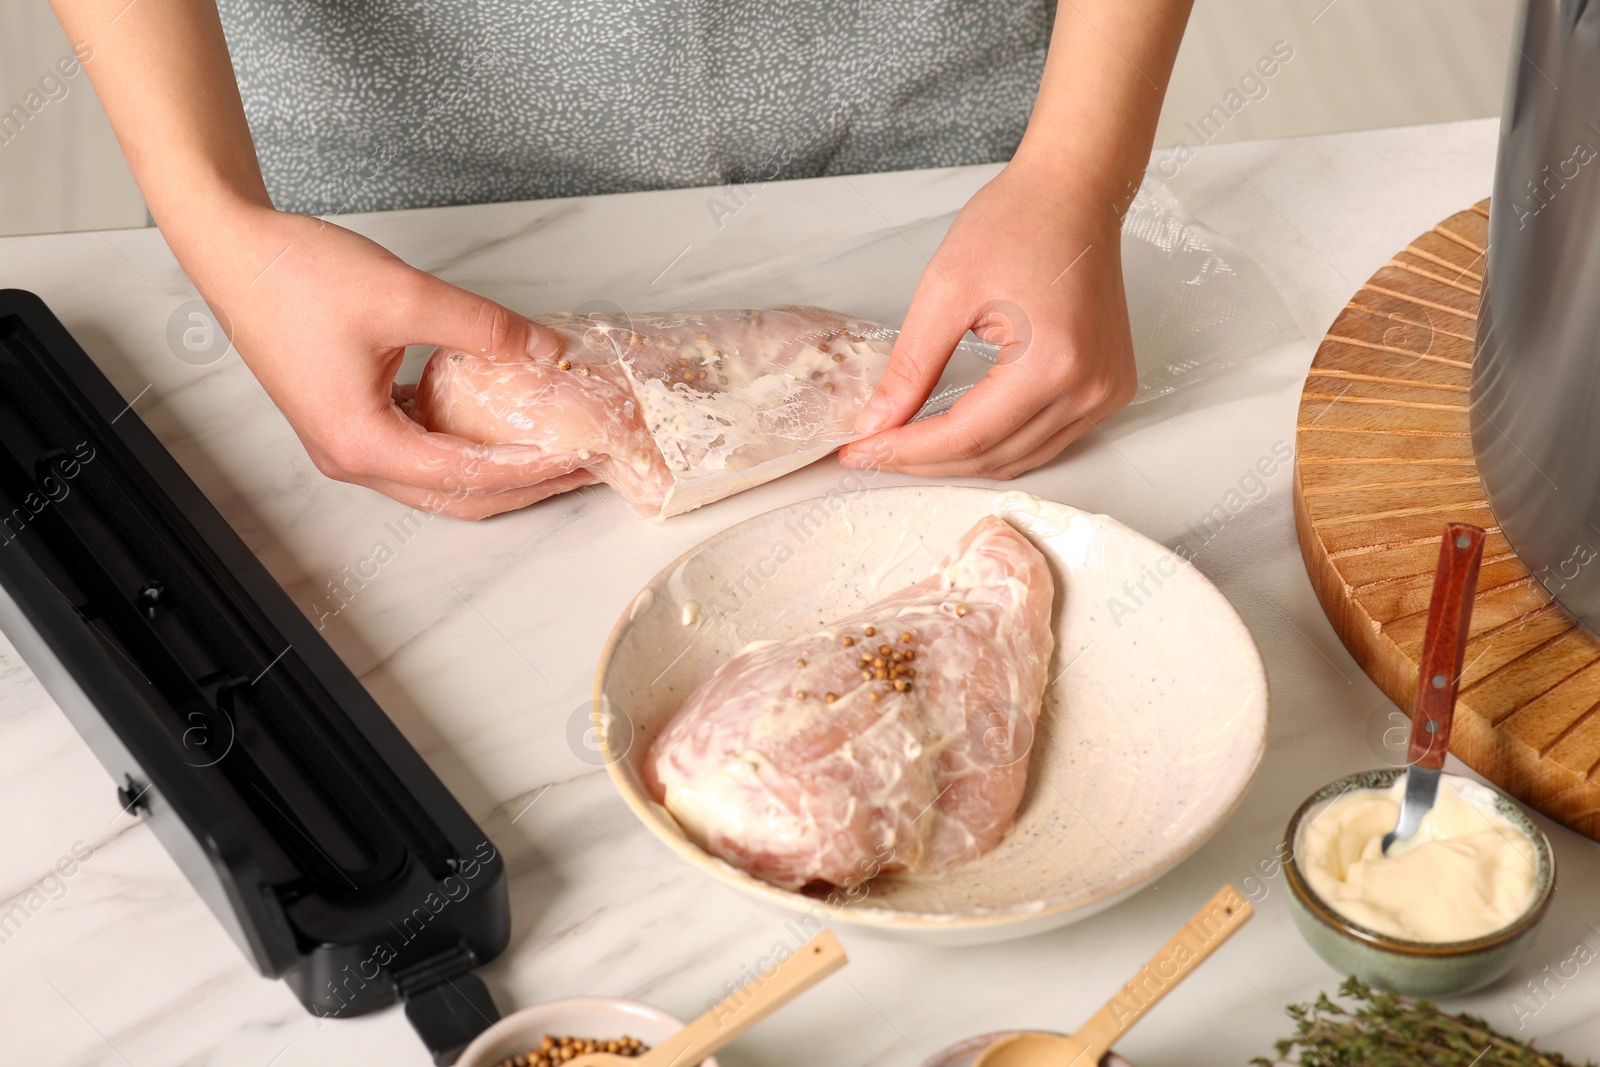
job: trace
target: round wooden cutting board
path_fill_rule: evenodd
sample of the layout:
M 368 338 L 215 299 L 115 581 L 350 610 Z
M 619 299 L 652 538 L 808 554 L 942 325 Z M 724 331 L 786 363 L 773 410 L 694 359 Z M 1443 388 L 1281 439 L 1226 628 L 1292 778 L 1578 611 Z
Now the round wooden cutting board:
M 1450 747 L 1465 763 L 1527 804 L 1591 838 L 1600 839 L 1600 645 L 1554 602 L 1512 551 L 1489 509 L 1471 447 L 1468 409 L 1476 321 L 1487 245 L 1488 201 L 1482 201 L 1416 238 L 1367 281 L 1332 325 L 1316 353 L 1302 395 L 1298 416 L 1295 509 L 1297 532 L 1312 584 L 1335 629 L 1360 666 L 1403 709 L 1410 710 L 1440 537 L 1447 522 L 1466 521 L 1488 530 Z

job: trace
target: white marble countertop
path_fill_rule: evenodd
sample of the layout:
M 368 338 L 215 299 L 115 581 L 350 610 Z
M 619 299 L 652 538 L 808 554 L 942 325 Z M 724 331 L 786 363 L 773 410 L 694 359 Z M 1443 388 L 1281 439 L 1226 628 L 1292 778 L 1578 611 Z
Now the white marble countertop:
M 602 772 L 568 750 L 564 725 L 589 693 L 593 663 L 606 634 L 637 588 L 682 550 L 740 519 L 831 489 L 840 473 L 831 461 L 663 525 L 644 524 L 610 491 L 589 489 L 483 525 L 432 519 L 327 626 L 324 634 L 507 856 L 514 927 L 512 947 L 483 972 L 503 1010 L 571 994 L 622 994 L 692 1016 L 779 936 L 782 919 L 682 864 L 634 820 Z M 428 1059 L 398 1010 L 319 1026 L 280 983 L 258 978 L 144 826 L 119 812 L 110 779 L 9 646 L 0 648 L 0 909 L 7 909 L 78 843 L 94 851 L 52 899 L 0 943 L 0 1064 L 161 1065 L 425 1064 Z M 1209 845 L 1141 894 L 1087 922 L 1024 941 L 964 949 L 928 949 L 841 930 L 852 966 L 734 1044 L 721 1058 L 728 1067 L 907 1066 L 974 1032 L 1019 1026 L 1071 1029 L 1112 993 L 1219 884 L 1261 874 L 1295 805 L 1316 785 L 1379 762 L 1391 707 L 1343 650 L 1312 595 L 1294 539 L 1287 467 L 1195 559 L 1238 607 L 1262 646 L 1272 676 L 1274 723 L 1265 764 L 1242 806 Z M 1298 392 L 1316 341 L 1353 290 L 1410 237 L 1489 193 L 1496 123 L 1475 122 L 1205 148 L 1169 185 L 1189 211 L 1257 259 L 1279 288 L 1305 336 L 1198 386 L 1130 410 L 1017 487 L 1112 516 L 1174 545 L 1278 441 L 1292 442 Z M 403 507 L 373 493 L 323 480 L 235 355 L 201 369 L 174 358 L 164 339 L 168 315 L 195 294 L 154 230 L 0 240 L 0 282 L 40 293 L 308 615 L 340 570 L 367 556 Z M 994 171 L 983 167 L 766 185 L 719 228 L 703 190 L 392 213 L 347 220 L 413 263 L 531 314 L 605 299 L 634 309 L 664 303 L 721 271 L 954 209 Z M 1129 1036 L 1119 1050 L 1141 1066 L 1241 1064 L 1291 1029 L 1278 1009 L 1338 983 L 1292 929 L 1281 876 L 1264 879 L 1257 919 Z M 1458 1005 L 1576 1057 L 1600 1055 L 1600 968 L 1584 968 L 1540 1002 L 1513 1000 L 1525 982 L 1571 958 L 1582 940 L 1599 948 L 1600 847 L 1546 821 L 1562 866 L 1561 887 L 1538 944 L 1509 980 Z

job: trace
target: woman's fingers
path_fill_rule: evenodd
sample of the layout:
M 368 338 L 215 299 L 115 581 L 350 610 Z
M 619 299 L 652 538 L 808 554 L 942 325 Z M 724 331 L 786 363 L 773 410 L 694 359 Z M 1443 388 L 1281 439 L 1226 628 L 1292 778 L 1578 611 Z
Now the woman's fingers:
M 1072 441 L 1088 433 L 1127 403 L 1136 381 L 1119 362 L 1104 363 L 1065 356 L 1055 361 L 1044 359 L 1044 349 L 1030 351 L 1018 342 L 1016 356 L 999 364 L 946 414 L 885 431 L 851 447 L 840 460 L 848 466 L 863 465 L 867 444 L 875 446 L 871 466 L 926 477 L 981 476 L 1007 479 L 1047 461 Z
M 1097 427 L 1086 418 L 1069 424 L 1059 430 L 1032 452 L 1010 463 L 994 468 L 988 476 L 1000 480 L 1009 480 L 1048 463 L 1074 442 L 1096 431 Z
M 876 465 L 892 470 L 921 473 L 912 469 L 929 465 L 976 460 L 1029 422 L 1051 399 L 1049 393 L 1031 387 L 1014 366 L 996 366 L 945 414 L 884 431 L 869 439 L 878 446 L 877 455 L 888 454 L 888 461 L 878 460 Z M 841 458 L 848 466 L 861 461 L 865 441 L 848 447 Z
M 937 478 L 966 476 L 1005 477 L 1001 472 L 1032 456 L 1069 427 L 1080 427 L 1075 435 L 1062 440 L 1056 451 L 1094 427 L 1075 404 L 1065 399 L 1059 399 L 1042 408 L 990 447 L 972 457 L 957 459 L 938 458 L 927 462 L 908 462 L 891 444 L 888 461 L 881 464 L 886 469 L 919 476 Z M 933 424 L 958 416 L 959 402 L 948 414 L 913 424 L 917 428 L 928 426 L 932 434 L 949 434 Z M 1039 463 L 1051 457 L 1042 456 Z
M 327 476 L 368 485 L 381 481 L 447 495 L 484 496 L 532 486 L 574 472 L 585 462 L 574 453 L 548 452 L 531 445 L 476 445 L 454 436 L 427 431 L 391 403 L 386 410 L 358 423 L 359 433 L 347 433 L 334 441 L 317 444 L 301 436 L 314 462 Z
M 948 290 L 931 265 L 924 273 L 915 293 L 907 318 L 894 344 L 888 365 L 874 394 L 856 418 L 855 429 L 864 434 L 905 423 L 924 403 L 939 379 L 955 348 L 971 325 L 971 314 L 959 295 Z
M 525 507 L 561 493 L 595 483 L 595 476 L 589 470 L 579 470 L 532 485 L 490 494 L 447 493 L 380 479 L 360 483 L 415 509 L 459 519 L 478 520 Z
M 550 356 L 561 350 L 561 339 L 550 330 L 490 300 L 419 271 L 416 279 L 417 291 L 412 294 L 400 326 L 410 343 L 428 343 L 475 353 L 493 361 L 513 362 Z

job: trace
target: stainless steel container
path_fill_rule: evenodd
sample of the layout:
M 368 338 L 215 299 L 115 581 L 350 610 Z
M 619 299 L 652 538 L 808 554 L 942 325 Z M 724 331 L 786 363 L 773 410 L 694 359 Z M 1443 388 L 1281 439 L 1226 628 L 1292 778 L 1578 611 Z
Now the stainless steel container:
M 1472 442 L 1493 514 L 1521 560 L 1550 593 L 1590 631 L 1600 634 L 1600 484 L 1600 3 L 1586 0 L 1525 0 L 1510 65 L 1493 188 L 1487 277 L 1479 316 L 1471 413 Z

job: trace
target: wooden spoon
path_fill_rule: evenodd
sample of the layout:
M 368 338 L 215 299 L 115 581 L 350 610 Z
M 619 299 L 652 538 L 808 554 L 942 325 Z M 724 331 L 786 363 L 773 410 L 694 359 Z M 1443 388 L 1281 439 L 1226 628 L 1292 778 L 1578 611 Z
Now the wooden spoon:
M 1014 1034 L 995 1041 L 979 1057 L 973 1067 L 1094 1067 L 1116 1039 L 1191 972 L 1253 915 L 1252 907 L 1232 885 L 1224 885 L 1123 988 L 1072 1036 L 1033 1032 Z
M 591 1053 L 568 1060 L 564 1067 L 693 1067 L 779 1008 L 849 962 L 844 951 L 831 931 L 825 930 L 791 956 L 717 1004 L 668 1039 L 638 1057 L 626 1057 L 609 1053 Z

